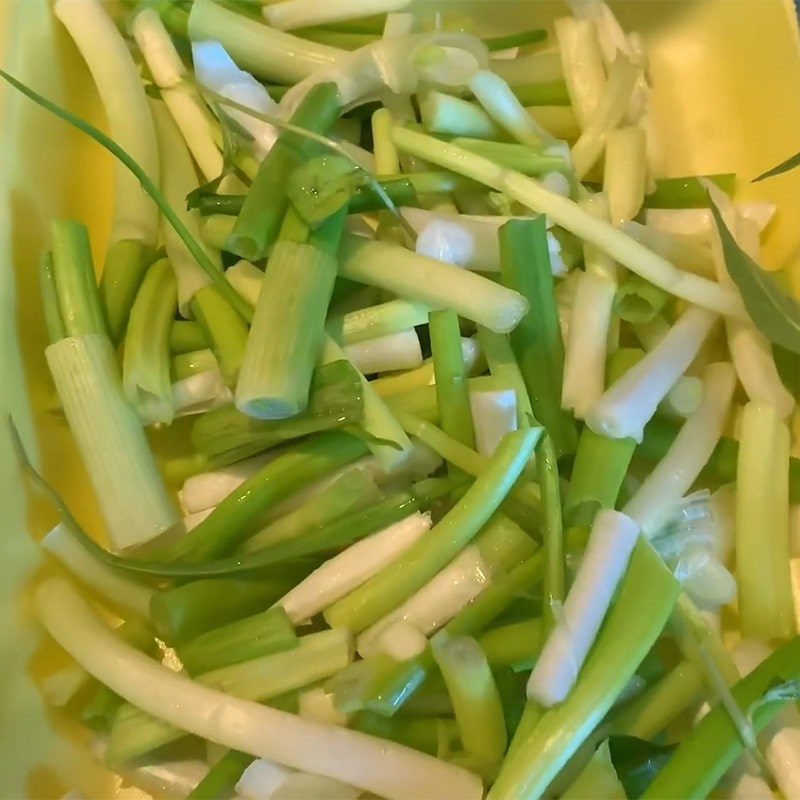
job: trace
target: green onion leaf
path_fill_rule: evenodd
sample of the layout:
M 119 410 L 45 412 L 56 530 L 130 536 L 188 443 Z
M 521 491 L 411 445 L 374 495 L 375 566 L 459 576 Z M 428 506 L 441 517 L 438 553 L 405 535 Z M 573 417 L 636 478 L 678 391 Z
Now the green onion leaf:
M 291 174 L 286 189 L 288 198 L 298 213 L 311 228 L 316 227 L 348 204 L 353 193 L 363 181 L 363 175 L 350 160 L 338 155 L 322 155 L 310 160 L 298 168 Z
M 798 152 L 776 166 L 770 169 L 753 179 L 753 182 L 758 182 L 768 178 L 782 174 L 800 166 L 800 152 Z

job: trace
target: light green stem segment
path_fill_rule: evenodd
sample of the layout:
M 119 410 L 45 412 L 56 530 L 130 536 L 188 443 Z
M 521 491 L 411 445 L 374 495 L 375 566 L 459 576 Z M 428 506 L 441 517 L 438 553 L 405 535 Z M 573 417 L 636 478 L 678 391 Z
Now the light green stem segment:
M 515 797 L 539 797 L 604 716 L 660 634 L 671 612 L 680 589 L 679 585 L 647 542 L 642 540 L 636 546 L 616 598 L 572 692 L 564 702 L 546 711 L 527 734 L 513 744 L 513 748 L 488 796 L 492 800 Z
M 642 797 L 648 800 L 666 797 L 679 797 L 693 800 L 707 797 L 717 783 L 742 754 L 743 748 L 736 725 L 722 705 L 718 703 L 687 736 Z M 752 672 L 733 687 L 732 692 L 735 703 L 745 713 L 750 712 L 749 717 L 754 733 L 760 733 L 779 712 L 787 706 L 787 700 L 772 700 L 759 703 L 767 692 L 777 684 L 800 679 L 800 637 L 793 637 Z
M 463 748 L 489 769 L 496 768 L 505 753 L 507 738 L 505 719 L 497 686 L 486 658 L 480 646 L 473 638 L 466 636 L 453 637 L 444 631 L 435 636 L 431 642 L 433 657 L 440 670 L 452 702 Z
M 274 145 L 261 164 L 226 244 L 226 249 L 251 262 L 258 261 L 267 255 L 278 238 L 289 204 L 286 189 L 291 174 L 320 146 L 290 131 L 283 131 Z M 339 111 L 338 91 L 335 83 L 319 83 L 310 90 L 290 120 L 294 126 L 320 134 L 325 133 L 337 118 Z
M 761 401 L 752 401 L 745 406 L 742 420 L 737 469 L 736 543 L 739 617 L 744 635 L 761 638 L 785 638 L 794 634 L 796 630 L 790 568 L 789 507 L 789 468 L 790 440 L 789 429 L 772 406 Z
M 254 760 L 253 756 L 230 750 L 215 764 L 211 768 L 207 774 L 187 796 L 187 800 L 217 800 L 221 797 L 233 796 L 235 792 L 235 787 L 247 767 Z
M 614 509 L 637 444 L 633 438 L 614 439 L 596 433 L 585 425 L 580 436 L 565 501 L 565 512 L 569 520 L 590 520 L 598 508 Z M 644 357 L 644 350 L 627 348 L 615 352 L 609 360 L 607 371 L 607 384 L 612 385 L 631 367 Z
M 248 334 L 248 327 L 241 317 L 219 292 L 215 286 L 208 285 L 198 290 L 194 295 L 191 302 L 191 309 L 194 316 L 203 329 L 206 337 L 219 365 L 223 378 L 228 386 L 234 386 L 242 366 Z
M 577 778 L 561 796 L 562 800 L 626 800 L 627 796 L 618 776 L 611 759 L 608 742 L 603 742 Z
M 105 335 L 89 334 L 66 338 L 46 348 L 45 355 L 68 422 L 96 494 L 113 548 L 120 549 L 136 545 L 155 536 L 178 522 L 178 516 L 155 463 L 139 419 L 124 397 L 117 360 L 110 341 Z
M 536 419 L 546 428 L 552 438 L 558 455 L 574 450 L 576 439 L 574 427 L 561 410 L 561 395 L 564 367 L 564 351 L 549 255 L 545 218 L 541 216 L 530 220 L 513 220 L 500 227 L 500 243 L 502 278 L 505 285 L 520 292 L 529 301 L 529 310 L 510 337 L 525 382 Z
M 295 648 L 298 644 L 298 639 L 284 610 L 278 606 L 203 634 L 185 645 L 178 647 L 177 651 L 183 665 L 192 676 L 248 661 L 274 653 Z
M 471 449 L 475 449 L 475 439 L 466 374 L 463 363 L 459 323 L 457 314 L 450 310 L 432 311 L 429 317 L 430 333 L 439 417 L 442 429 L 447 434 Z
M 412 327 L 427 324 L 430 309 L 426 304 L 399 300 L 391 300 L 384 303 L 355 310 L 340 316 L 329 318 L 326 326 L 331 335 L 341 344 L 348 345 L 407 330 Z
M 533 423 L 534 415 L 527 389 L 515 355 L 509 339 L 506 335 L 495 333 L 486 328 L 478 327 L 478 339 L 489 366 L 490 374 L 514 390 L 517 398 L 517 420 L 519 428 L 529 427 Z
M 648 323 L 662 311 L 670 298 L 668 293 L 637 275 L 632 275 L 621 285 L 616 294 L 614 302 L 614 311 L 621 320 L 634 324 Z
M 345 51 L 301 39 L 290 34 L 270 28 L 258 20 L 207 0 L 201 0 L 192 4 L 188 30 L 191 41 L 219 41 L 240 67 L 266 80 L 291 84 L 298 82 L 319 69 L 331 67 L 347 55 Z
M 165 546 L 158 555 L 163 560 L 197 563 L 226 555 L 257 530 L 260 521 L 269 508 L 295 492 L 365 454 L 366 446 L 357 438 L 342 432 L 329 432 L 302 442 L 292 450 L 272 461 L 251 477 L 219 504 L 211 515 L 195 528 L 173 544 Z
M 324 616 L 331 626 L 348 628 L 356 634 L 390 612 L 420 588 L 446 565 L 465 546 L 471 541 L 496 510 L 513 486 L 530 458 L 540 435 L 539 428 L 508 435 L 503 441 L 485 471 L 475 482 L 465 495 L 431 532 L 418 542 L 395 563 L 385 568 L 360 587 L 327 609 Z
M 546 562 L 543 590 L 543 617 L 547 630 L 552 629 L 557 624 L 556 610 L 563 602 L 565 595 L 565 571 L 563 529 L 561 506 L 560 483 L 556 453 L 554 443 L 549 435 L 544 435 L 537 453 L 536 464 L 541 490 L 544 521 L 543 528 L 543 546 Z
M 346 631 L 330 630 L 300 638 L 298 647 L 205 673 L 196 679 L 202 685 L 216 689 L 238 698 L 260 702 L 266 702 L 327 677 L 345 667 L 352 660 L 353 645 Z M 110 735 L 106 759 L 111 765 L 128 762 L 182 737 L 183 731 L 144 712 L 127 703 L 118 713 Z
M 312 375 L 324 337 L 324 324 L 337 272 L 336 256 L 310 244 L 280 241 L 273 248 L 263 280 L 236 390 L 236 406 L 244 413 L 260 419 L 281 419 L 299 414 L 307 406 Z M 335 223 L 341 228 L 343 218 Z
M 424 303 L 433 308 L 451 308 L 460 316 L 499 332 L 507 332 L 515 328 L 527 311 L 529 303 L 518 293 L 477 274 L 410 251 L 398 245 L 385 242 L 371 241 L 352 235 L 345 235 L 340 254 L 340 276 L 392 292 L 405 299 Z
M 48 335 L 48 340 L 51 344 L 65 338 L 66 332 L 61 314 L 55 280 L 53 258 L 50 250 L 42 253 L 39 266 L 40 288 L 46 328 Z
M 699 667 L 689 661 L 681 661 L 663 678 L 627 705 L 610 720 L 609 727 L 614 733 L 649 740 L 661 733 L 669 724 L 699 700 L 705 687 L 703 674 Z
M 490 460 L 448 436 L 436 426 L 418 418 L 406 411 L 395 408 L 395 413 L 399 422 L 409 434 L 417 438 L 459 469 L 471 476 L 478 477 L 484 474 L 490 465 Z M 540 495 L 537 486 L 527 481 L 513 487 L 505 505 L 512 503 L 526 519 L 525 527 L 538 522 L 541 515 Z
M 149 268 L 132 307 L 126 333 L 123 361 L 123 388 L 127 398 L 145 424 L 170 424 L 173 418 L 173 410 L 170 368 L 169 338 L 171 326 L 177 310 L 177 288 L 175 276 L 170 263 L 165 259 L 160 259 Z
M 493 667 L 510 667 L 516 670 L 527 670 L 533 666 L 544 642 L 542 621 L 536 618 L 489 629 L 478 638 L 478 642 L 483 650 L 489 663 Z
M 95 277 L 88 232 L 84 225 L 73 221 L 56 220 L 52 224 L 53 252 L 53 272 L 62 322 L 66 336 L 78 337 L 90 334 L 106 334 L 106 326 Z
M 196 322 L 184 320 L 175 320 L 172 324 L 170 332 L 170 350 L 173 355 L 180 355 L 206 349 L 209 345 L 204 331 L 200 325 Z
M 309 535 L 314 535 L 319 527 L 327 525 L 345 516 L 378 503 L 384 497 L 367 470 L 354 466 L 338 476 L 325 488 L 314 496 L 313 501 L 302 505 L 293 511 L 277 519 L 244 543 L 243 552 L 250 552 Z
M 524 175 L 540 176 L 550 172 L 567 172 L 571 166 L 561 155 L 548 155 L 526 145 L 491 141 L 469 138 L 459 138 L 453 140 L 453 144 L 457 145 L 467 151 L 484 157 L 506 168 L 515 170 Z
M 172 646 L 178 647 L 208 632 L 255 614 L 277 600 L 287 591 L 292 588 L 291 577 L 277 579 L 214 579 L 198 580 L 155 593 L 150 604 L 150 615 L 159 637 Z
M 151 249 L 138 239 L 122 239 L 111 244 L 106 256 L 100 283 L 101 300 L 104 308 L 110 337 L 116 345 L 121 341 L 127 325 L 130 312 L 153 255 Z

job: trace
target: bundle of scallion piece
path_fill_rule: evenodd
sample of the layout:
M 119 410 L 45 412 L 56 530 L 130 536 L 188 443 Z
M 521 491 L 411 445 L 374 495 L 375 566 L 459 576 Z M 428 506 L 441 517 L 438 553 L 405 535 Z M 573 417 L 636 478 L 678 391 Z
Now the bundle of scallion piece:
M 405 0 L 160 0 L 109 6 L 99 0 L 55 0 L 54 9 L 94 76 L 110 129 L 106 134 L 0 71 L 11 86 L 92 138 L 117 158 L 114 231 L 98 285 L 86 226 L 75 220 L 52 221 L 52 246 L 41 259 L 41 292 L 49 338 L 46 362 L 104 519 L 109 550 L 95 543 L 17 443 L 21 466 L 61 514 L 42 547 L 92 594 L 92 604 L 64 577 L 46 577 L 35 593 L 41 623 L 74 662 L 45 677 L 44 695 L 95 731 L 103 760 L 128 780 L 173 796 L 264 799 L 385 797 L 400 800 L 673 797 L 800 795 L 800 653 L 790 531 L 800 483 L 790 436 L 800 369 L 800 311 L 758 267 L 760 235 L 772 211 L 736 203 L 734 174 L 664 178 L 642 37 L 623 30 L 602 0 L 569 3 L 575 11 L 545 30 L 535 3 L 519 34 L 486 38 L 450 6 L 434 18 Z M 125 621 L 112 630 L 95 602 Z

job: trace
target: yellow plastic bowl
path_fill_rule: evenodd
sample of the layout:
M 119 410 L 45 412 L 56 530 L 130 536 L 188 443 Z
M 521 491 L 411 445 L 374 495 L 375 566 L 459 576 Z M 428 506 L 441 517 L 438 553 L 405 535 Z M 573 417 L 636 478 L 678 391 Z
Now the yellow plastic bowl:
M 612 3 L 625 29 L 641 31 L 650 47 L 656 115 L 664 135 L 669 175 L 735 171 L 742 179 L 742 197 L 775 201 L 781 209 L 769 232 L 764 259 L 770 269 L 785 268 L 800 295 L 800 171 L 751 187 L 746 181 L 800 149 L 800 62 L 796 19 L 791 0 L 637 0 Z M 0 287 L 0 410 L 12 414 L 42 468 L 90 529 L 98 529 L 94 500 L 63 423 L 49 412 L 52 392 L 43 357 L 45 334 L 37 282 L 37 254 L 49 244 L 49 221 L 54 217 L 74 217 L 89 223 L 97 262 L 101 262 L 110 219 L 110 160 L 98 147 L 2 86 L 0 93 L 3 144 Z M 52 663 L 52 649 L 44 644 L 31 613 L 26 592 L 41 562 L 34 542 L 55 522 L 54 512 L 38 498 L 26 495 L 10 451 L 5 424 L 0 425 L 0 529 L 0 655 L 0 797 L 57 797 L 78 785 L 91 796 L 110 796 L 116 786 L 93 769 L 81 734 L 47 710 L 35 687 L 44 662 Z M 0 0 L 0 52 L 6 68 L 50 97 L 89 118 L 102 121 L 96 97 L 81 60 L 51 14 L 47 0 Z M 488 33 L 541 24 L 566 10 L 563 5 L 533 0 L 462 2 L 465 13 L 473 14 Z

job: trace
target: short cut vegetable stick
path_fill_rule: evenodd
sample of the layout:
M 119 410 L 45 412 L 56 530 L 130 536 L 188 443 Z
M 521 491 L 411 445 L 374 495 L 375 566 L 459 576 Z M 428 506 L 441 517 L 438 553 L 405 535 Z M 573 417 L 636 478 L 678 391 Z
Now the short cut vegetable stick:
M 348 56 L 346 51 L 305 40 L 269 27 L 257 20 L 208 0 L 201 0 L 192 4 L 188 28 L 189 38 L 193 41 L 218 41 L 240 67 L 263 79 L 291 83 L 299 81 L 320 69 L 332 66 Z
M 481 780 L 466 771 L 397 745 L 343 729 L 314 723 L 255 703 L 239 700 L 216 690 L 201 686 L 170 670 L 120 642 L 100 622 L 84 601 L 63 581 L 50 579 L 37 590 L 37 608 L 44 624 L 53 637 L 95 677 L 141 709 L 182 727 L 186 731 L 237 750 L 347 782 L 394 800 L 409 797 L 426 797 L 432 800 L 444 800 L 455 795 L 464 800 L 479 800 L 482 794 Z
M 491 161 L 452 144 L 444 143 L 416 131 L 395 127 L 393 137 L 399 149 L 492 187 L 540 214 L 545 214 L 556 224 L 607 253 L 619 263 L 673 294 L 720 313 L 741 317 L 745 314 L 740 298 L 731 289 L 689 273 L 684 273 L 668 261 L 652 252 L 607 222 L 593 217 L 570 200 L 545 189 L 537 181 L 499 166 Z
M 687 493 L 710 458 L 722 435 L 726 424 L 736 383 L 735 373 L 729 363 L 715 363 L 705 369 L 703 377 L 703 395 L 700 406 L 687 420 L 664 459 L 651 471 L 641 486 L 624 508 L 624 512 L 638 523 L 642 531 L 649 536 L 655 535 L 683 496 Z
M 516 326 L 527 309 L 527 301 L 518 293 L 492 282 L 485 278 L 433 259 L 410 252 L 397 245 L 369 240 L 345 234 L 340 252 L 340 276 L 393 292 L 405 299 L 425 303 L 432 307 L 449 307 L 464 317 L 498 332 L 508 332 Z
M 655 413 L 657 406 L 691 363 L 717 319 L 716 315 L 702 308 L 692 307 L 681 316 L 663 340 L 609 389 L 587 414 L 586 422 L 595 432 L 615 438 L 629 437 L 641 442 L 645 426 Z
M 586 657 L 595 639 L 619 582 L 624 574 L 639 535 L 638 525 L 624 514 L 611 510 L 601 510 L 596 517 L 581 566 L 564 603 L 562 620 L 557 618 L 556 625 L 547 640 L 528 682 L 528 697 L 548 707 L 565 699 L 574 685 Z

